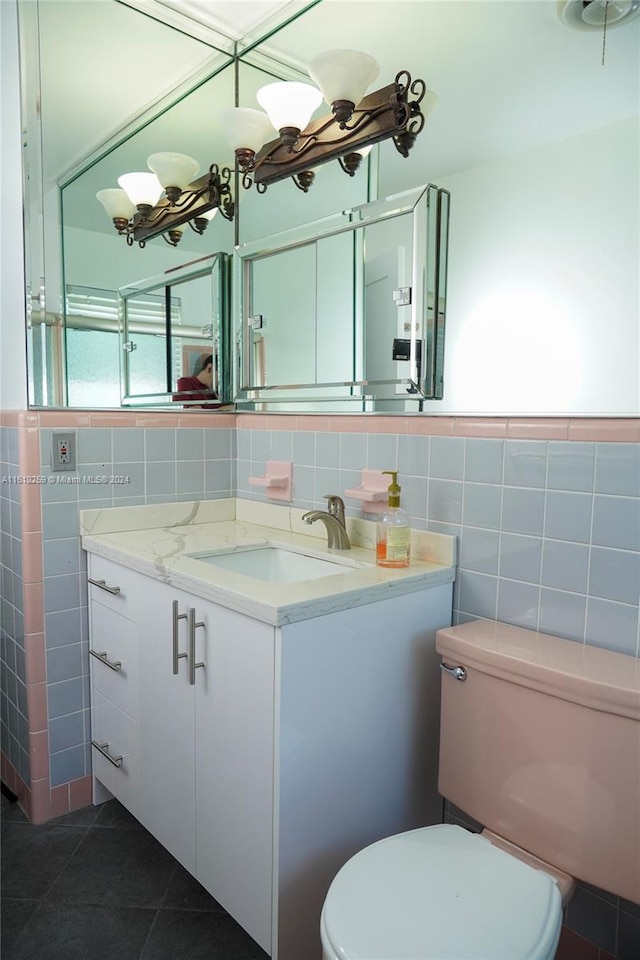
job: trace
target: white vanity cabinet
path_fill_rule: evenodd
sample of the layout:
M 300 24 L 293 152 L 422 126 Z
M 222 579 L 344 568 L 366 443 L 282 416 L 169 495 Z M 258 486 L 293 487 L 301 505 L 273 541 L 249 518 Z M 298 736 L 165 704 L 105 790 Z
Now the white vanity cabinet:
M 94 781 L 99 782 L 93 797 L 98 801 L 105 798 L 100 791 L 100 784 L 116 797 L 136 816 L 138 808 L 138 650 L 135 608 L 137 574 L 108 560 L 91 556 L 89 568 L 89 605 L 92 753 Z
M 139 764 L 139 819 L 267 951 L 271 941 L 271 902 L 273 794 L 274 628 L 149 578 L 140 577 L 138 633 L 140 677 Z
M 437 791 L 439 672 L 434 633 L 451 622 L 452 582 L 440 582 L 427 588 L 275 626 L 123 567 L 120 582 L 136 589 L 125 618 L 131 623 L 136 647 L 137 695 L 125 702 L 114 694 L 111 702 L 128 717 L 126 702 L 132 703 L 133 745 L 130 752 L 135 788 L 128 794 L 113 790 L 99 754 L 93 776 L 113 792 L 274 959 L 281 960 L 320 960 L 319 922 L 322 902 L 334 874 L 355 851 L 386 835 L 441 821 L 442 806 Z M 91 630 L 100 629 L 99 596 L 91 594 Z M 94 717 L 100 712 L 101 689 L 93 682 Z

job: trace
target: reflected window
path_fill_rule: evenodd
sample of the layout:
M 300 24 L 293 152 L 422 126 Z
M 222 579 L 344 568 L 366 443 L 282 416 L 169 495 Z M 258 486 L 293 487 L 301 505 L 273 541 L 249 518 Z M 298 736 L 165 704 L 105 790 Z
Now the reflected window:
M 121 366 L 117 291 L 68 285 L 66 300 L 66 358 L 69 405 L 95 407 L 121 407 Z M 135 346 L 136 378 L 142 393 L 163 392 L 166 388 L 165 380 L 166 360 L 165 317 L 165 300 L 163 296 L 148 294 L 136 304 L 136 316 L 131 319 L 142 331 L 136 335 Z M 181 341 L 177 339 L 172 345 L 174 369 L 181 371 L 183 365 L 189 358 Z M 181 324 L 181 299 L 173 297 L 170 302 L 172 323 Z

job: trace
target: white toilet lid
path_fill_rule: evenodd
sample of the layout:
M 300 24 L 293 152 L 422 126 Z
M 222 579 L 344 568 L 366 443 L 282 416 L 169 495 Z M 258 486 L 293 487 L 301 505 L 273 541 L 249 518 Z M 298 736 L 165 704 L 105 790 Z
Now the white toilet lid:
M 365 848 L 348 861 L 335 877 L 328 892 L 322 914 L 321 932 L 326 955 L 344 960 L 538 960 L 550 960 L 555 954 L 562 921 L 561 897 L 553 879 L 491 845 L 481 836 L 452 825 L 437 825 L 390 837 Z

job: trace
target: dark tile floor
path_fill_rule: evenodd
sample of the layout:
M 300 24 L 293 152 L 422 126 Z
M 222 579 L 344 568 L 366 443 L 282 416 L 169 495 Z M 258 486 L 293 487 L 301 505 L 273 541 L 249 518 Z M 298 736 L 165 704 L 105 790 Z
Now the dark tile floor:
M 266 954 L 201 886 L 172 857 L 115 799 L 97 807 L 85 808 L 42 825 L 32 825 L 16 805 L 2 796 L 1 960 L 265 960 Z

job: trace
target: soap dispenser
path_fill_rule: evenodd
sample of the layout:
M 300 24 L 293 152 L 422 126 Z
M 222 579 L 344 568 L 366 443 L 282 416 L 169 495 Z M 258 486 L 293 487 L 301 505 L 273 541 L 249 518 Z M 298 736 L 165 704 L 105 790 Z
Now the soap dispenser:
M 397 482 L 397 471 L 382 471 L 392 476 L 392 481 L 388 488 L 388 506 L 377 522 L 376 557 L 376 564 L 385 567 L 400 568 L 409 566 L 410 542 L 410 519 L 407 513 L 400 508 L 400 487 Z

